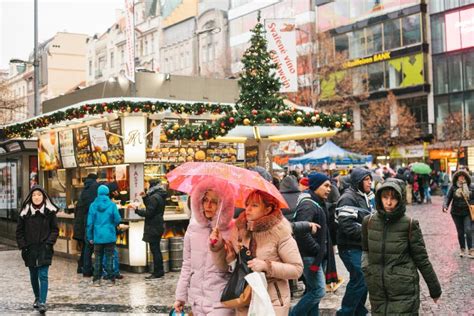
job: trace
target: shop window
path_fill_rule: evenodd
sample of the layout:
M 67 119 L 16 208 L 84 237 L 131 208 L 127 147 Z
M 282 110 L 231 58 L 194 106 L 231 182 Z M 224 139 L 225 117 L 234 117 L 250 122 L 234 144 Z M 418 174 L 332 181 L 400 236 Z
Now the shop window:
M 349 40 L 348 33 L 344 34 L 342 34 L 334 37 L 335 45 L 335 51 L 338 53 L 347 54 L 349 49 Z
M 365 66 L 360 66 L 362 67 L 357 67 L 352 69 L 351 71 L 352 77 L 352 91 L 354 95 L 360 95 L 367 91 L 367 67 Z
M 470 92 L 468 93 L 464 93 L 464 109 L 466 122 L 466 126 L 467 126 L 470 132 L 470 137 L 474 136 L 473 134 L 474 130 L 474 92 Z
M 360 30 L 349 33 L 349 56 L 351 59 L 358 58 L 365 56 L 366 53 L 365 48 L 365 40 L 364 29 Z
M 436 119 L 436 131 L 437 137 L 438 139 L 442 139 L 444 138 L 444 134 L 445 124 L 447 119 L 449 115 L 449 105 L 448 98 L 446 97 L 438 97 L 433 101 L 435 101 Z
M 397 20 L 391 20 L 384 22 L 384 44 L 385 50 L 389 50 L 397 48 L 401 46 L 400 25 L 400 19 L 395 19 Z
M 432 46 L 431 46 L 433 55 L 434 54 L 439 53 L 446 51 L 445 28 L 445 20 L 444 15 L 436 15 L 438 16 L 433 16 L 431 19 L 431 40 Z
M 471 53 L 467 53 L 463 55 L 464 63 L 463 61 L 464 73 L 464 90 L 474 90 L 474 51 L 469 52 Z
M 433 64 L 433 76 L 434 94 L 441 94 L 448 93 L 448 74 L 447 67 L 446 56 L 433 56 L 432 62 Z
M 387 86 L 390 88 L 402 87 L 406 87 L 424 84 L 424 61 L 423 54 L 421 53 L 419 54 L 395 59 L 387 62 L 388 68 L 386 76 L 387 80 Z
M 382 24 L 378 24 L 366 28 L 367 48 L 367 54 L 370 55 L 380 52 L 383 50 L 382 34 Z
M 383 90 L 385 86 L 384 83 L 384 64 L 385 63 L 381 62 L 380 63 L 376 63 L 368 65 L 368 75 L 369 87 L 369 91 L 374 91 Z
M 421 31 L 420 14 L 414 14 L 416 15 L 406 16 L 408 17 L 403 17 L 401 21 L 402 22 L 403 36 L 403 45 L 405 46 L 414 44 L 422 42 L 421 41 Z
M 459 0 L 445 0 L 445 10 L 451 9 L 459 7 Z
M 462 63 L 461 56 L 460 54 L 458 55 L 448 56 L 447 60 L 448 62 L 449 85 L 449 92 L 453 92 L 462 91 L 463 82 L 461 81 L 463 80 L 462 75 Z

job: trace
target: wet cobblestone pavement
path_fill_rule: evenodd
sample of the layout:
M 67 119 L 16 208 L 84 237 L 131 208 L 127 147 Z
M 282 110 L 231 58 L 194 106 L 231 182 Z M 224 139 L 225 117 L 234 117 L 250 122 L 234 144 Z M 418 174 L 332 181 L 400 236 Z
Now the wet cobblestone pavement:
M 123 315 L 159 314 L 167 315 L 174 301 L 174 293 L 179 273 L 167 273 L 164 278 L 156 280 L 144 280 L 145 274 L 136 274 L 123 272 L 124 278 L 113 287 L 102 286 L 98 288 L 92 287 L 90 278 L 84 278 L 76 272 L 76 262 L 56 256 L 50 270 L 50 283 L 48 297 L 48 314 L 63 315 L 102 315 L 106 314 Z M 441 197 L 434 197 L 433 204 L 410 206 L 408 214 L 420 221 L 430 257 L 442 285 L 443 294 L 438 304 L 433 304 L 423 280 L 421 297 L 422 303 L 420 311 L 421 315 L 474 315 L 474 259 L 458 257 L 458 248 L 455 229 L 450 215 L 441 213 Z M 0 244 L 0 266 L 2 267 L 0 275 L 0 314 L 5 315 L 13 314 L 40 315 L 32 309 L 33 298 L 28 270 L 24 265 L 18 250 Z M 322 315 L 333 315 L 340 304 L 348 278 L 347 273 L 338 258 L 338 272 L 347 281 L 334 293 L 328 293 L 321 303 Z

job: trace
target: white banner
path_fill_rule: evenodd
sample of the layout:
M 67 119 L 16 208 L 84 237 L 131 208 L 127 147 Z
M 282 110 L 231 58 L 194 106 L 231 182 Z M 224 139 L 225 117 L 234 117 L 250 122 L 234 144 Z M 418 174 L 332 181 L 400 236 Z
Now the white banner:
M 146 117 L 142 116 L 127 116 L 123 118 L 123 123 L 124 149 L 124 163 L 144 163 L 146 158 Z
M 91 142 L 92 150 L 98 152 L 103 151 L 107 151 L 109 150 L 107 140 L 107 138 L 104 130 L 97 128 L 93 127 L 89 127 L 89 134 Z
M 159 124 L 159 125 L 154 128 L 153 127 L 152 136 L 152 150 L 156 150 L 156 149 L 160 148 L 160 144 L 161 128 L 161 124 Z
M 0 209 L 9 209 L 14 210 L 17 206 L 17 200 L 18 196 L 17 187 L 17 166 L 16 162 L 7 162 L 5 163 L 0 163 Z
M 274 63 L 277 64 L 276 75 L 280 79 L 281 85 L 280 92 L 295 92 L 298 90 L 297 73 L 297 65 L 296 42 L 295 29 L 296 27 L 294 19 L 266 19 L 265 22 L 266 37 L 268 42 L 268 50 L 274 52 L 272 58 Z
M 125 27 L 126 49 L 126 76 L 130 81 L 135 82 L 135 33 L 134 26 L 135 28 L 134 21 L 134 0 L 125 0 Z

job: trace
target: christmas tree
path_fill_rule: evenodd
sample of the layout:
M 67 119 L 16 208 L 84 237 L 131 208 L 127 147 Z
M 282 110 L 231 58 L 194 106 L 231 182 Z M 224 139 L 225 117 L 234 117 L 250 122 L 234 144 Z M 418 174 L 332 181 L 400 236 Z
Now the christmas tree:
M 274 113 L 286 109 L 282 98 L 279 92 L 281 84 L 275 73 L 277 66 L 272 60 L 272 52 L 267 51 L 267 41 L 265 37 L 265 30 L 263 25 L 260 21 L 260 13 L 259 11 L 256 25 L 251 31 L 253 34 L 251 38 L 251 45 L 245 52 L 242 58 L 243 69 L 240 75 L 239 84 L 241 90 L 239 99 L 237 103 L 238 108 L 247 111 L 252 111 L 254 115 L 259 114 L 267 117 Z

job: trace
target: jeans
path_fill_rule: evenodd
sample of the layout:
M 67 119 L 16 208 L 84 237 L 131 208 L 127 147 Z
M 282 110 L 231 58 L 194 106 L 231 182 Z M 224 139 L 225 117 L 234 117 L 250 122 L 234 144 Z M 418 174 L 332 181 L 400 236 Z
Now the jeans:
M 95 260 L 94 271 L 93 281 L 99 280 L 101 277 L 102 265 L 105 255 L 105 269 L 108 275 L 112 276 L 111 280 L 115 280 L 115 275 L 113 275 L 113 255 L 115 247 L 115 243 L 108 243 L 104 244 L 95 244 L 94 247 Z
M 38 267 L 29 267 L 30 275 L 30 279 L 34 294 L 35 298 L 39 299 L 39 304 L 44 304 L 46 303 L 48 288 L 48 275 L 49 265 L 45 265 Z
M 342 307 L 337 311 L 337 315 L 367 315 L 368 311 L 365 306 L 368 290 L 361 267 L 362 250 L 354 249 L 349 249 L 347 250 L 339 250 L 339 255 L 350 275 L 350 279 L 347 285 L 345 294 L 342 300 Z
M 472 224 L 471 220 L 470 215 L 460 216 L 452 214 L 451 215 L 453 219 L 453 220 L 456 227 L 458 237 L 458 241 L 461 249 L 465 249 L 466 248 L 466 244 L 467 242 L 467 247 L 468 249 L 472 249 Z
M 119 257 L 118 250 L 117 246 L 114 247 L 113 258 L 113 276 L 116 277 L 120 275 L 119 262 Z M 104 255 L 102 262 L 103 270 L 102 268 L 103 274 L 101 275 L 105 278 L 103 279 L 111 279 L 111 278 L 107 273 L 106 269 L 106 265 L 107 261 L 106 262 L 106 258 Z
M 443 196 L 447 196 L 449 188 L 449 186 L 447 185 L 441 185 L 441 189 L 443 193 Z
M 303 257 L 304 268 L 303 273 L 305 280 L 306 288 L 306 292 L 300 300 L 291 310 L 290 315 L 292 316 L 307 315 L 311 316 L 315 315 L 319 315 L 319 304 L 321 300 L 325 295 L 326 290 L 325 287 L 326 286 L 324 270 L 322 266 L 320 266 L 318 271 L 314 272 L 310 270 L 310 266 L 313 264 L 315 257 Z
M 162 255 L 160 247 L 160 242 L 161 238 L 157 240 L 159 241 L 149 243 L 150 247 L 150 251 L 152 252 L 153 258 L 153 274 L 156 275 L 164 274 L 163 261 Z
M 428 185 L 427 187 L 424 187 L 424 197 L 427 203 L 431 203 L 431 189 Z
M 88 275 L 88 276 L 92 275 L 93 271 L 92 266 L 92 254 L 94 250 L 94 246 L 89 243 L 89 241 L 85 240 L 83 246 L 81 253 L 81 256 L 79 260 L 81 262 L 82 260 L 82 271 L 83 275 Z

